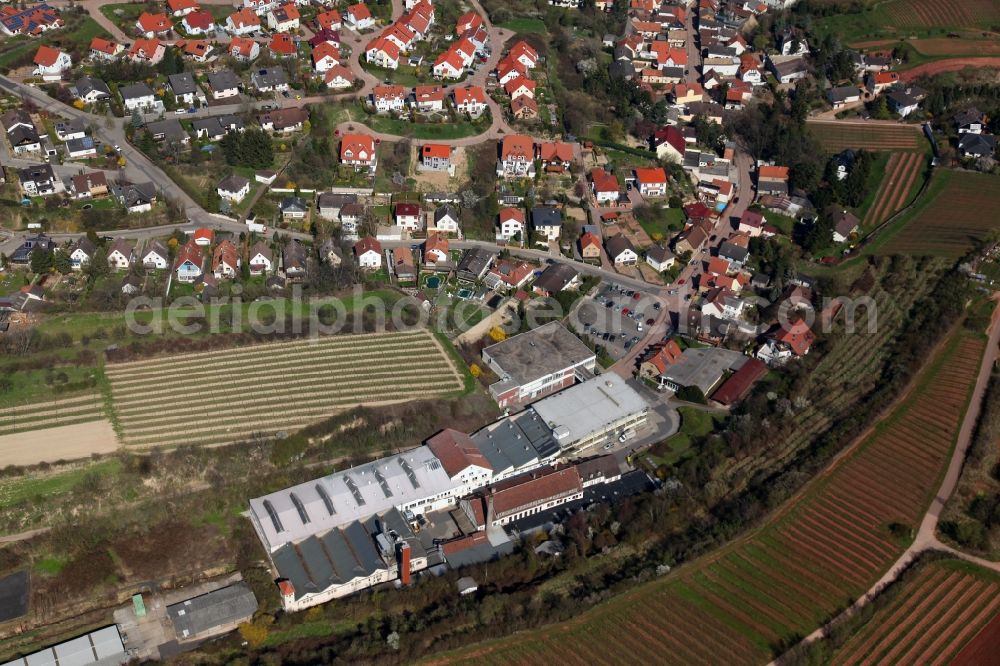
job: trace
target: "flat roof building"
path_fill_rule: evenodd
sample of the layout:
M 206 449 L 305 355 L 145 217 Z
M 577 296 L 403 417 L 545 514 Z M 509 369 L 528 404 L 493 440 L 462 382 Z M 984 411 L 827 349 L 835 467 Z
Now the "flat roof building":
M 675 392 L 684 387 L 698 387 L 706 397 L 718 384 L 726 372 L 739 370 L 749 358 L 738 351 L 709 347 L 707 348 L 687 348 L 678 360 L 668 368 L 660 378 L 661 385 Z
M 531 408 L 550 429 L 563 454 L 570 452 L 575 453 L 619 435 L 623 431 L 637 428 L 645 424 L 649 407 L 644 398 L 621 377 L 608 373 L 589 380 L 534 403 Z
M 518 407 L 550 393 L 572 386 L 576 378 L 586 379 L 592 376 L 596 362 L 596 353 L 560 323 L 556 321 L 510 338 L 504 341 L 484 348 L 482 354 L 483 361 L 500 377 L 499 381 L 490 386 L 490 393 L 501 408 Z

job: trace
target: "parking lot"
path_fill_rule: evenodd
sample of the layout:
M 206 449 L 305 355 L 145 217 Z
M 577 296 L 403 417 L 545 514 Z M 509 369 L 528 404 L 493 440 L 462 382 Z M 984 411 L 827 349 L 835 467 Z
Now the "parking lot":
M 597 344 L 604 347 L 612 358 L 617 361 L 642 339 L 660 312 L 660 305 L 650 295 L 611 283 L 604 283 L 594 295 L 585 299 L 576 311 L 574 324 L 578 331 L 589 337 Z

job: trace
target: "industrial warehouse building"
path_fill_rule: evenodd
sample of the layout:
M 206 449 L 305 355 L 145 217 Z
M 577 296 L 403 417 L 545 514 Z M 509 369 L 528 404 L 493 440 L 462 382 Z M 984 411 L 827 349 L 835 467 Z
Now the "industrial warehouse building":
M 111 625 L 17 659 L 7 662 L 1 666 L 116 666 L 127 663 L 129 659 L 126 653 L 122 639 L 116 626 Z
M 648 413 L 648 405 L 643 397 L 622 378 L 609 372 L 534 403 L 530 408 L 550 429 L 563 454 L 577 454 L 586 449 L 606 441 L 612 441 L 624 431 L 637 429 L 645 425 Z
M 513 546 L 502 526 L 583 498 L 588 484 L 610 482 L 602 467 L 551 466 L 561 457 L 579 452 L 645 423 L 648 404 L 623 378 L 610 374 L 590 379 L 531 405 L 527 410 L 501 419 L 470 435 L 451 429 L 441 431 L 416 448 L 250 500 L 250 519 L 275 568 L 283 605 L 289 611 L 299 610 L 381 584 L 397 581 L 406 585 L 414 572 L 445 565 L 457 566 L 486 561 L 510 552 Z
M 576 379 L 584 380 L 592 377 L 596 362 L 596 354 L 557 320 L 482 349 L 482 360 L 502 379 L 490 386 L 490 393 L 501 408 L 518 408 L 540 397 L 573 385 Z

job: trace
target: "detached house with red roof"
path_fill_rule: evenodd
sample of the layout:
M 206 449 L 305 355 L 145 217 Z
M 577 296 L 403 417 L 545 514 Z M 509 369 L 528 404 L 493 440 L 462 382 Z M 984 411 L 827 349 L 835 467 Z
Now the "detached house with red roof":
M 789 190 L 789 168 L 784 166 L 775 166 L 766 165 L 758 167 L 758 194 L 768 194 L 787 195 Z
M 358 3 L 348 7 L 346 13 L 346 18 L 348 26 L 355 30 L 364 30 L 374 27 L 375 23 L 373 16 L 367 6 L 363 3 Z
M 536 82 L 523 76 L 519 76 L 505 83 L 504 89 L 508 96 L 514 99 L 518 97 L 525 96 L 534 99 L 536 86 Z
M 336 90 L 343 90 L 352 87 L 354 83 L 354 76 L 350 69 L 341 64 L 336 64 L 325 72 L 324 80 L 327 87 Z
M 452 89 L 453 102 L 457 112 L 469 114 L 471 118 L 476 118 L 482 114 L 487 107 L 486 98 L 486 94 L 483 88 L 479 86 L 468 85 L 460 87 L 456 87 Z
M 525 223 L 525 214 L 522 209 L 509 207 L 500 209 L 499 216 L 499 227 L 497 235 L 497 239 L 507 241 L 511 240 L 519 234 L 523 234 Z
M 393 212 L 394 221 L 397 226 L 413 231 L 419 230 L 421 223 L 421 208 L 419 203 L 407 202 L 402 202 L 395 205 Z
M 340 147 L 340 160 L 342 164 L 353 166 L 357 172 L 367 168 L 370 174 L 374 174 L 377 166 L 377 157 L 374 138 L 370 135 L 357 133 L 347 133 L 342 136 Z
M 360 268 L 366 270 L 376 270 L 380 268 L 382 264 L 382 247 L 378 240 L 370 236 L 367 236 L 356 243 L 353 248 L 356 259 Z
M 427 113 L 444 110 L 445 91 L 441 86 L 435 85 L 430 86 L 418 86 L 414 88 L 413 103 L 418 112 Z
M 543 142 L 538 145 L 538 155 L 544 170 L 551 173 L 563 173 L 569 168 L 573 161 L 573 147 L 569 143 L 555 141 L 557 142 Z
M 387 84 L 379 84 L 374 87 L 372 94 L 372 104 L 377 113 L 401 112 L 405 107 L 407 92 L 403 86 Z
M 243 8 L 229 15 L 226 20 L 225 29 L 229 34 L 236 36 L 242 36 L 252 34 L 260 29 L 261 25 L 259 16 L 252 10 L 248 8 Z
M 683 353 L 677 342 L 673 339 L 669 339 L 654 349 L 653 353 L 646 357 L 640 364 L 639 373 L 641 378 L 655 379 L 665 374 L 668 368 L 680 360 Z
M 399 64 L 400 52 L 398 45 L 389 39 L 380 36 L 370 41 L 365 48 L 365 53 L 366 61 L 379 67 L 390 69 L 397 69 Z
M 230 42 L 228 48 L 229 55 L 235 59 L 244 62 L 251 62 L 259 56 L 260 52 L 260 44 L 253 39 L 241 37 L 233 37 Z
M 643 168 L 636 168 L 634 172 L 640 195 L 644 197 L 661 197 L 666 195 L 667 191 L 667 176 L 665 170 L 661 167 L 645 167 Z
M 138 30 L 147 38 L 152 38 L 167 35 L 174 28 L 166 13 L 152 14 L 144 11 L 139 17 L 136 23 Z
M 133 43 L 129 51 L 128 56 L 129 60 L 136 63 L 147 63 L 151 65 L 155 65 L 161 61 L 165 54 L 165 46 L 161 43 L 159 39 L 154 38 L 150 39 L 138 38 Z
M 450 172 L 451 168 L 451 147 L 446 144 L 427 143 L 421 146 L 420 159 L 420 164 L 421 170 L 438 171 L 445 171 Z
M 287 58 L 297 55 L 297 46 L 294 40 L 290 34 L 285 32 L 278 32 L 273 35 L 268 47 L 274 56 L 281 58 Z
M 489 271 L 484 279 L 484 283 L 490 288 L 496 290 L 508 291 L 521 288 L 532 278 L 537 267 L 526 262 L 507 259 L 500 259 Z
M 684 136 L 676 126 L 671 125 L 660 129 L 654 133 L 652 142 L 658 159 L 666 160 L 678 164 L 682 162 L 686 151 L 686 144 Z
M 457 79 L 461 78 L 464 72 L 465 62 L 461 54 L 453 46 L 438 56 L 432 67 L 433 75 L 438 78 L 445 79 Z
M 61 79 L 64 71 L 72 68 L 72 60 L 69 54 L 45 45 L 41 45 L 37 51 L 33 61 L 35 67 L 33 71 L 33 75 L 42 77 L 45 81 L 57 81 Z
M 213 251 L 212 269 L 216 278 L 220 279 L 227 278 L 231 279 L 237 276 L 241 265 L 241 261 L 238 250 L 231 240 L 225 239 L 220 242 Z
M 329 42 L 324 42 L 313 48 L 311 55 L 313 64 L 314 71 L 321 73 L 328 71 L 339 64 L 340 54 L 338 47 Z
M 200 4 L 195 0 L 167 0 L 167 6 L 170 12 L 173 17 L 180 18 L 185 16 L 200 9 Z
M 598 204 L 605 204 L 617 202 L 619 196 L 620 188 L 617 178 L 612 174 L 602 168 L 593 168 L 590 173 L 591 186 L 595 199 Z
M 214 17 L 208 11 L 197 11 L 187 14 L 182 20 L 181 25 L 185 32 L 190 35 L 202 35 L 214 31 L 215 27 Z
M 509 50 L 507 58 L 513 59 L 528 69 L 533 69 L 536 65 L 539 57 L 536 50 L 522 40 L 517 43 Z
M 267 24 L 270 29 L 276 32 L 290 32 L 298 30 L 300 23 L 300 13 L 296 6 L 292 3 L 285 3 L 267 13 Z
M 90 55 L 92 59 L 97 60 L 111 61 L 117 58 L 125 50 L 124 46 L 115 42 L 98 37 L 92 39 L 90 46 Z
M 500 153 L 497 168 L 497 175 L 503 177 L 524 177 L 533 178 L 535 174 L 534 156 L 535 154 L 533 137 L 525 135 L 508 135 L 503 138 L 500 147 Z
M 796 322 L 779 327 L 777 331 L 769 335 L 767 340 L 757 353 L 757 358 L 769 365 L 780 365 L 792 358 L 799 358 L 807 354 L 815 340 L 815 335 L 803 319 Z
M 316 15 L 315 20 L 316 24 L 320 30 L 325 30 L 338 31 L 342 28 L 343 20 L 339 11 L 333 9 L 328 11 L 322 12 Z
M 174 269 L 177 281 L 184 283 L 192 283 L 202 274 L 202 270 L 204 263 L 204 256 L 201 247 L 192 239 L 182 246 L 178 252 L 174 265 Z

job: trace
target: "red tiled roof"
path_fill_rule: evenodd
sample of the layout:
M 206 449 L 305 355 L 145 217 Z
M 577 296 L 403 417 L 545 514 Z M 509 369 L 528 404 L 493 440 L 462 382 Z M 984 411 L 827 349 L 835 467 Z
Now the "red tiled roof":
M 801 356 L 807 353 L 815 339 L 815 335 L 811 330 L 804 320 L 799 320 L 787 327 L 782 327 L 774 336 L 777 341 L 787 344 L 795 354 Z
M 360 240 L 354 245 L 354 249 L 356 256 L 360 256 L 369 251 L 373 251 L 381 255 L 382 251 L 382 247 L 378 240 L 370 236 L 367 236 Z
M 474 465 L 490 470 L 494 468 L 467 434 L 451 428 L 446 428 L 426 441 L 427 446 L 440 461 L 446 472 L 452 477 L 456 476 L 470 466 Z
M 347 8 L 347 13 L 357 21 L 369 18 L 372 16 L 370 11 L 364 3 L 358 3 Z
M 39 47 L 34 58 L 34 64 L 47 67 L 54 65 L 58 59 L 61 53 L 59 50 L 46 45 L 43 45 Z
M 523 480 L 518 476 L 504 483 L 504 488 L 493 492 L 493 508 L 498 517 L 508 515 L 555 498 L 562 497 L 582 490 L 582 483 L 576 467 L 537 472 L 531 474 L 531 478 Z
M 787 180 L 789 175 L 789 168 L 782 166 L 761 166 L 758 171 L 758 177 L 761 178 Z
M 184 17 L 183 22 L 189 26 L 194 28 L 198 28 L 202 30 L 206 30 L 214 24 L 214 17 L 209 12 L 203 11 L 197 11 L 191 13 Z
M 506 221 L 514 220 L 524 224 L 525 220 L 525 212 L 521 209 L 508 207 L 506 208 L 502 208 L 499 213 L 500 222 L 502 223 Z
M 397 203 L 394 208 L 394 216 L 415 216 L 420 214 L 420 205 L 417 203 L 411 203 L 408 202 L 404 203 Z
M 602 168 L 595 168 L 590 171 L 590 176 L 593 183 L 595 192 L 619 192 L 619 184 L 616 177 Z
M 466 104 L 474 102 L 485 103 L 486 97 L 485 92 L 481 86 L 468 86 L 452 88 L 452 91 L 456 105 Z
M 296 46 L 290 34 L 284 32 L 280 32 L 274 34 L 269 44 L 269 48 L 272 52 L 283 55 L 291 55 L 297 52 Z
M 331 29 L 335 26 L 342 24 L 342 18 L 340 13 L 335 9 L 316 14 L 315 19 L 320 28 L 327 29 Z
M 580 242 L 581 250 L 585 249 L 592 246 L 601 247 L 601 241 L 596 235 L 590 232 L 586 232 L 581 235 Z
M 446 144 L 424 144 L 421 149 L 422 156 L 426 158 L 449 158 L 451 154 L 451 147 Z
M 573 149 L 570 143 L 558 142 L 544 142 L 539 145 L 539 156 L 542 161 L 551 161 L 568 162 L 573 160 Z
M 114 55 L 119 47 L 117 43 L 98 37 L 94 37 L 91 42 L 90 47 L 91 51 L 96 51 L 110 55 Z
M 504 137 L 501 150 L 501 159 L 507 159 L 513 157 L 521 157 L 528 160 L 533 159 L 534 151 L 534 141 L 531 136 L 514 134 Z
M 640 184 L 667 183 L 667 176 L 665 170 L 660 167 L 642 167 L 634 169 L 636 178 Z
M 165 13 L 151 14 L 147 12 L 143 12 L 140 16 L 137 22 L 144 32 L 164 32 L 172 29 L 172 24 Z
M 744 397 L 753 384 L 767 373 L 767 365 L 757 359 L 749 359 L 732 375 L 728 378 L 712 396 L 713 400 L 727 406 L 738 401 Z

